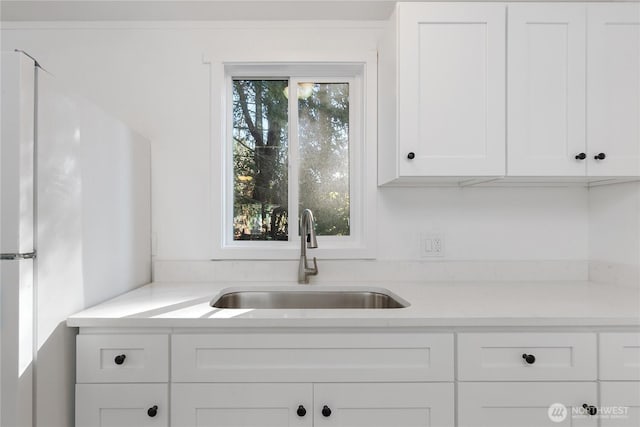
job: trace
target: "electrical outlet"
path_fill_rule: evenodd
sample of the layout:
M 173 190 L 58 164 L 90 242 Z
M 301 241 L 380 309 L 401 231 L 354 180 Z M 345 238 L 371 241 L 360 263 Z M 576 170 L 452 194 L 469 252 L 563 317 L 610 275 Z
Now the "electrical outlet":
M 441 234 L 431 233 L 425 233 L 421 235 L 421 242 L 420 253 L 421 257 L 444 257 L 444 238 Z

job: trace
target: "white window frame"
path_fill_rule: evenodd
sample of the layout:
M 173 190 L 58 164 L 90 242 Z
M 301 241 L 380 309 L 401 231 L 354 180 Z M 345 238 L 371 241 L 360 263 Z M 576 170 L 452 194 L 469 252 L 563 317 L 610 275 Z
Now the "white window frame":
M 298 259 L 300 250 L 300 238 L 298 232 L 298 131 L 297 127 L 298 101 L 297 96 L 289 96 L 289 146 L 288 195 L 289 241 L 233 241 L 233 216 L 232 85 L 233 79 L 288 78 L 293 89 L 300 82 L 349 82 L 349 114 L 350 236 L 318 236 L 318 249 L 314 249 L 308 254 L 322 259 L 358 259 L 375 258 L 376 248 L 376 139 L 376 58 L 374 53 L 358 61 L 348 60 L 330 61 L 242 62 L 221 62 L 212 72 L 212 76 L 219 74 L 220 104 L 212 104 L 212 115 L 219 107 L 221 123 L 212 126 L 212 134 L 220 137 L 212 139 L 212 171 L 220 171 L 212 174 L 213 190 L 213 238 L 212 259 Z M 214 78 L 212 92 L 217 85 Z M 216 99 L 215 92 L 211 98 Z

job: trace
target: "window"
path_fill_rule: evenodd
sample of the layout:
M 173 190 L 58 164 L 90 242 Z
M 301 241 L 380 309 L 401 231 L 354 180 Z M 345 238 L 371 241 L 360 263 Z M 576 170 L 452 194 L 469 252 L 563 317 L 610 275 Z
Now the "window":
M 288 216 L 290 203 L 297 203 L 298 213 L 307 208 L 313 211 L 316 221 L 316 231 L 318 236 L 350 236 L 349 141 L 350 106 L 349 95 L 350 82 L 346 81 L 327 82 L 326 80 L 298 82 L 294 80 L 266 79 L 233 79 L 233 203 L 233 240 L 289 240 Z M 289 200 L 289 179 L 288 168 L 290 147 L 297 150 L 297 200 Z M 289 128 L 297 131 L 297 148 L 289 143 Z M 296 97 L 295 114 L 289 114 L 289 96 Z
M 365 175 L 366 165 L 375 168 L 375 159 L 365 147 L 364 64 L 304 64 L 238 65 L 225 65 L 226 104 L 225 143 L 222 152 L 223 165 L 220 250 L 216 251 L 216 257 L 245 259 L 276 258 L 295 258 L 299 247 L 298 218 L 303 209 L 311 209 L 314 214 L 320 249 L 313 255 L 329 257 L 367 257 L 372 250 L 365 232 L 374 215 L 364 215 L 373 200 L 367 186 L 372 180 L 375 191 L 375 176 Z
M 232 126 L 233 148 L 233 240 L 288 240 L 288 164 L 289 152 L 288 121 L 288 80 L 233 79 L 233 122 Z

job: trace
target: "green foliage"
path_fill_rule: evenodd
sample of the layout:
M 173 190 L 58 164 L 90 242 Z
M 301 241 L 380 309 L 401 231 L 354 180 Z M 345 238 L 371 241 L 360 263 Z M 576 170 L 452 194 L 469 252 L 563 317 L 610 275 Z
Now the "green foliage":
M 317 221 L 317 234 L 322 235 L 349 235 L 349 218 L 350 214 L 349 193 L 349 85 L 345 83 L 337 83 L 323 84 L 314 84 L 311 96 L 298 102 L 299 109 L 300 191 L 300 209 L 309 208 L 313 211 Z
M 233 132 L 234 202 L 234 239 L 239 240 L 287 240 L 288 157 L 288 80 L 234 80 L 233 85 Z M 321 235 L 349 235 L 349 86 L 345 83 L 315 84 L 306 97 L 298 101 L 300 170 L 299 177 L 300 192 L 299 209 L 311 208 L 317 220 L 317 232 Z
M 278 210 L 281 219 L 282 206 L 286 208 L 288 194 L 287 177 L 288 127 L 288 101 L 283 92 L 289 83 L 285 80 L 234 80 L 233 96 L 233 120 L 234 206 L 234 238 L 241 240 L 247 239 L 256 240 L 286 240 L 286 221 L 275 221 L 274 210 Z M 280 223 L 279 229 L 272 229 Z

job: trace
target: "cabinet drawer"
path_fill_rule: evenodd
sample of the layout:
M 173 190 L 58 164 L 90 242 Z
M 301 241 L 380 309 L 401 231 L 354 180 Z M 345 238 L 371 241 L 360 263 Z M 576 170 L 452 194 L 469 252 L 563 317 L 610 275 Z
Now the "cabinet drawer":
M 458 379 L 462 381 L 516 381 L 595 380 L 597 375 L 597 351 L 595 334 L 582 333 L 470 333 L 458 335 Z M 533 356 L 526 360 L 522 355 Z
M 453 334 L 435 334 L 401 333 L 385 334 L 371 333 L 345 334 L 297 333 L 293 334 L 237 334 L 177 335 L 172 336 L 172 382 L 281 382 L 302 381 L 306 382 L 361 381 L 369 382 L 378 381 L 453 381 Z
M 640 333 L 601 333 L 600 338 L 600 379 L 605 380 L 640 380 Z
M 557 425 L 577 427 L 582 426 L 598 427 L 598 417 L 587 415 L 582 408 L 584 404 L 597 407 L 597 382 L 591 382 L 558 382 L 550 383 L 540 382 L 476 383 L 460 383 L 458 390 L 458 427 L 514 427 L 519 426 L 552 427 Z M 565 407 L 558 405 L 557 411 L 549 408 L 555 404 L 561 404 Z
M 377 426 L 392 427 L 451 427 L 455 426 L 454 391 L 454 383 L 333 383 L 329 384 L 314 384 L 313 391 L 315 406 L 313 427 L 343 426 L 354 427 L 373 427 Z M 326 405 L 332 412 L 328 418 L 320 410 Z
M 172 384 L 171 389 L 172 400 L 171 407 L 171 425 L 177 427 L 239 427 L 243 426 L 270 427 L 311 427 L 313 423 L 313 414 L 314 410 L 312 384 L 261 383 L 221 384 L 183 384 Z M 297 413 L 301 405 L 305 412 L 300 415 Z
M 635 427 L 640 426 L 640 382 L 634 382 L 630 381 L 622 382 L 616 382 L 602 381 L 600 384 L 600 405 L 601 427 Z
M 167 335 L 77 335 L 77 383 L 92 383 L 117 382 L 121 383 L 138 382 L 168 382 L 168 358 L 169 348 Z
M 168 385 L 164 384 L 77 384 L 76 389 L 76 426 L 81 427 L 164 427 L 168 426 L 168 414 L 169 410 L 168 399 Z

